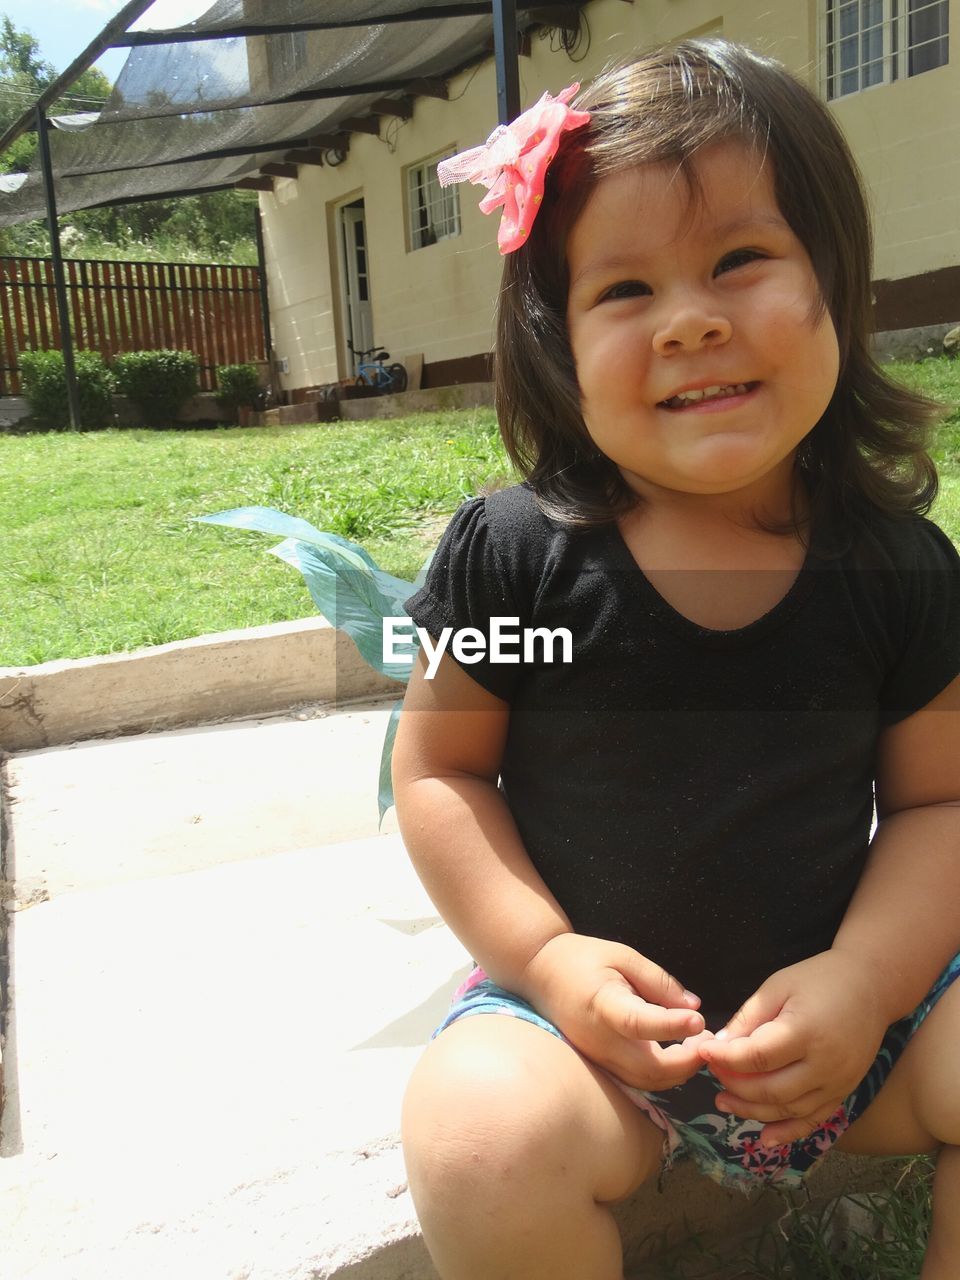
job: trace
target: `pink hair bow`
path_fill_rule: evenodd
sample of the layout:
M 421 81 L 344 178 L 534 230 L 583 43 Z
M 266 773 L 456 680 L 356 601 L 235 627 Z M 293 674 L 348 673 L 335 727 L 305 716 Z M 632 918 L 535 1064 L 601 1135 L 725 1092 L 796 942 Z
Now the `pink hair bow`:
M 478 205 L 482 212 L 489 213 L 502 206 L 503 212 L 498 233 L 498 243 L 501 254 L 512 252 L 525 242 L 542 200 L 547 169 L 556 152 L 561 132 L 578 129 L 590 121 L 590 113 L 571 109 L 567 104 L 581 87 L 575 82 L 554 97 L 547 91 L 537 103 L 509 124 L 498 126 L 483 145 L 464 151 L 438 164 L 437 173 L 441 187 L 464 181 L 485 186 L 489 192 Z

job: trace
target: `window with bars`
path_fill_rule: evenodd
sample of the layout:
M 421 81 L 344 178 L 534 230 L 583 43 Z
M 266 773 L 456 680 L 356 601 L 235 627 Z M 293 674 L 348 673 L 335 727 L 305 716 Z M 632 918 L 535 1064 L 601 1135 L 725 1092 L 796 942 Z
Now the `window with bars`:
M 441 188 L 437 175 L 437 162 L 454 153 L 447 151 L 442 154 L 409 168 L 407 174 L 409 246 L 412 251 L 460 234 L 460 217 L 458 192 L 456 186 Z
M 827 99 L 834 99 L 877 85 L 916 75 L 946 64 L 948 60 L 949 26 L 949 0 L 826 0 L 825 77 Z

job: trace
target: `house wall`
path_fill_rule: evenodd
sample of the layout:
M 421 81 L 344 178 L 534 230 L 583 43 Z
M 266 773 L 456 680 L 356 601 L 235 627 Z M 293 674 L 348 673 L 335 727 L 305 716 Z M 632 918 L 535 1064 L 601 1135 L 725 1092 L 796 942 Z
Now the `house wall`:
M 884 288 L 884 314 L 878 317 L 878 327 L 898 327 L 960 320 L 960 0 L 951 0 L 949 12 L 950 60 L 946 66 L 841 98 L 831 105 L 864 174 L 874 219 L 876 281 L 901 282 L 898 289 Z
M 344 346 L 336 239 L 336 209 L 347 201 L 364 198 L 375 339 L 400 360 L 421 353 L 428 364 L 484 355 L 493 345 L 492 319 L 500 268 L 496 242 L 498 216 L 486 217 L 477 209 L 481 188 L 460 186 L 461 234 L 415 251 L 407 250 L 406 167 L 446 150 L 479 144 L 497 124 L 495 74 L 492 60 L 450 81 L 450 101 L 417 98 L 410 121 L 381 119 L 381 138 L 354 133 L 346 161 L 337 168 L 302 166 L 298 180 L 278 180 L 275 193 L 262 196 L 274 341 L 277 354 L 290 362 L 281 384 L 293 388 L 336 379 L 351 373 Z M 877 277 L 899 281 L 960 263 L 960 113 L 957 109 L 960 86 L 960 0 L 951 0 L 952 61 L 947 67 L 836 101 L 832 106 L 861 164 L 877 223 Z M 688 35 L 718 32 L 779 58 L 817 89 L 821 36 L 817 19 L 824 0 L 660 0 L 595 0 L 584 10 L 591 41 L 575 62 L 535 37 L 520 66 L 522 103 L 529 106 L 546 88 L 554 92 L 574 79 L 588 80 L 610 59 L 636 48 Z

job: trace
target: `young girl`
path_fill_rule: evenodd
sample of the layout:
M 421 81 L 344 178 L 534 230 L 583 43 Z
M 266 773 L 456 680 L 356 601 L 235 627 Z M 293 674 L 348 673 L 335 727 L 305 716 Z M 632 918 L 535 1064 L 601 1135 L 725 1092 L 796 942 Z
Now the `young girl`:
M 506 206 L 499 239 L 506 254 L 497 343 L 497 403 L 506 444 L 527 482 L 459 509 L 408 612 L 431 635 L 464 633 L 429 680 L 423 663 L 410 684 L 393 769 L 402 835 L 426 887 L 478 964 L 412 1078 L 402 1123 L 410 1183 L 428 1246 L 443 1280 L 621 1280 L 621 1249 L 609 1207 L 681 1153 L 725 1183 L 793 1185 L 831 1147 L 864 1154 L 939 1152 L 933 1228 L 923 1280 L 957 1280 L 960 1265 L 960 809 L 960 559 L 946 536 L 925 519 L 937 482 L 923 443 L 933 407 L 886 380 L 869 357 L 870 234 L 856 168 L 827 109 L 779 65 L 725 41 L 694 41 L 649 54 L 603 76 L 569 109 L 573 89 L 542 103 L 452 168 L 492 187 L 485 206 Z M 484 646 L 499 628 L 534 642 Z M 571 632 L 570 662 L 547 633 Z

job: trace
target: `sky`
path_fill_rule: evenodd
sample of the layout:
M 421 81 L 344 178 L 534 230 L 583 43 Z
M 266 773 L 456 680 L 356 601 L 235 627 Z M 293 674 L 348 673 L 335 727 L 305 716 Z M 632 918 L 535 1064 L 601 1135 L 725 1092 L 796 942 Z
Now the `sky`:
M 51 0 L 38 4 L 36 0 L 0 0 L 0 17 L 7 16 L 18 30 L 30 32 L 39 41 L 41 56 L 62 71 L 93 41 L 109 20 L 125 6 L 127 0 Z M 193 20 L 211 6 L 212 0 L 155 0 L 134 28 L 159 28 L 175 26 Z M 112 82 L 116 79 L 129 50 L 111 50 L 95 64 Z

